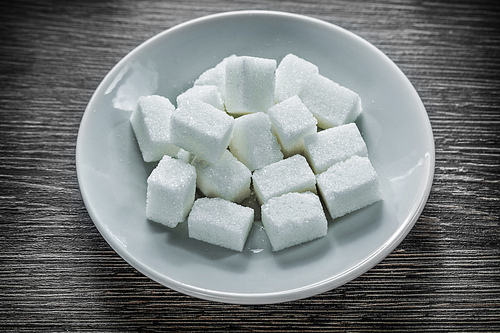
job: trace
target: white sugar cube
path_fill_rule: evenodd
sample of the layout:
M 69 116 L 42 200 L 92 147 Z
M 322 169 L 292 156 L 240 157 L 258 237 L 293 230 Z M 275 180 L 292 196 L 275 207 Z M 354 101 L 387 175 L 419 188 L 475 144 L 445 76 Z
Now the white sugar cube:
M 291 192 L 271 199 L 261 207 L 262 222 L 272 245 L 273 251 L 276 251 L 322 237 L 327 234 L 327 220 L 318 196 L 312 192 L 296 193 Z
M 346 160 L 354 155 L 363 156 L 367 156 L 367 147 L 355 123 L 348 124 L 332 128 L 304 137 L 305 154 L 316 175 L 324 171 L 334 164 Z
M 186 163 L 190 163 L 194 156 L 189 152 L 183 149 L 179 149 L 179 151 L 174 157 L 181 160 Z
M 276 79 L 275 96 L 276 102 L 280 102 L 295 95 L 298 95 L 306 81 L 311 75 L 318 74 L 318 67 L 315 65 L 293 54 L 287 54 L 281 61 L 276 71 Z
M 317 176 L 318 188 L 332 218 L 337 218 L 354 211 L 381 200 L 380 191 L 380 185 L 378 175 L 367 157 L 361 157 L 355 155 L 346 161 L 335 164 L 326 171 Z
M 226 64 L 229 59 L 237 57 L 234 54 L 225 58 L 219 63 L 214 67 L 207 70 L 200 75 L 198 79 L 195 80 L 194 85 L 195 86 L 209 85 L 216 86 L 218 90 L 221 95 L 222 100 L 225 100 L 225 82 Z
M 216 163 L 222 155 L 228 146 L 231 138 L 234 124 L 234 119 L 230 116 L 214 107 L 204 102 L 193 100 L 191 103 L 184 105 L 176 110 L 171 117 L 170 129 L 171 139 L 173 143 L 195 155 L 212 163 Z
M 273 132 L 277 137 L 285 157 L 291 156 L 299 153 L 303 153 L 304 149 L 304 136 L 311 134 L 316 133 L 317 129 L 316 125 L 317 121 L 312 114 L 301 101 L 299 97 L 295 95 L 271 107 L 267 112 L 272 123 Z
M 258 199 L 261 204 L 266 202 L 271 198 L 290 192 L 302 192 L 309 191 L 316 192 L 316 178 L 313 172 L 309 166 L 305 158 L 301 155 L 296 155 L 266 166 L 254 172 L 252 177 L 254 190 Z
M 226 66 L 225 101 L 226 111 L 231 114 L 239 115 L 257 112 L 266 112 L 274 103 L 275 80 L 276 60 L 270 59 L 243 56 L 228 59 Z
M 324 129 L 352 122 L 358 117 L 362 110 L 361 98 L 354 92 L 349 89 L 342 86 L 323 76 L 318 74 L 310 77 L 306 84 L 304 84 L 299 96 L 306 106 L 318 120 L 318 126 Z
M 253 223 L 254 215 L 253 209 L 219 198 L 201 198 L 196 200 L 188 217 L 188 229 L 189 237 L 237 251 L 242 251 Z
M 151 173 L 147 180 L 147 194 L 146 215 L 151 220 L 172 228 L 186 219 L 195 199 L 196 181 L 196 172 L 194 167 L 180 160 L 165 155 L 160 161 L 155 169 Z
M 158 161 L 165 155 L 175 156 L 180 149 L 173 144 L 170 135 L 169 126 L 171 115 L 174 112 L 175 108 L 167 98 L 156 95 L 139 97 L 137 106 L 130 117 L 130 121 L 140 149 L 142 154 L 143 160 L 147 162 Z
M 281 160 L 283 157 L 278 141 L 272 132 L 269 116 L 264 113 L 260 112 L 242 116 L 235 119 L 233 135 L 229 147 L 233 155 L 236 157 L 252 171 L 263 167 L 267 165 Z
M 219 197 L 223 199 L 235 202 L 240 202 L 250 195 L 251 172 L 244 164 L 238 161 L 227 149 L 217 163 L 210 163 L 202 159 L 195 157 L 191 163 L 196 168 L 197 176 L 197 185 L 201 192 L 208 197 Z
M 182 107 L 184 104 L 189 103 L 193 100 L 199 100 L 203 102 L 207 103 L 215 107 L 220 110 L 224 110 L 224 104 L 220 93 L 217 87 L 212 85 L 201 85 L 197 86 L 194 86 L 190 88 L 183 93 L 178 96 L 176 100 L 177 102 L 177 107 Z

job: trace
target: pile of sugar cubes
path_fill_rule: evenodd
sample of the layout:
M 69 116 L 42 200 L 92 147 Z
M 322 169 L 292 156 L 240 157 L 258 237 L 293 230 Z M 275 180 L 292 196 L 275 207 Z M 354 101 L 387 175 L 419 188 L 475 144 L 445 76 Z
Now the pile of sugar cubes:
M 360 97 L 354 92 L 319 74 L 317 66 L 292 54 L 287 54 L 277 67 L 277 60 L 245 56 L 230 55 L 214 67 L 201 74 L 192 87 L 176 98 L 176 108 L 169 99 L 158 95 L 140 97 L 130 119 L 144 162 L 160 161 L 147 179 L 147 195 L 146 214 L 148 219 L 172 228 L 187 219 L 189 237 L 237 251 L 242 251 L 254 221 L 254 209 L 240 203 L 254 193 L 261 207 L 261 219 L 274 251 L 326 236 L 328 224 L 323 204 L 332 218 L 336 218 L 381 200 L 378 176 L 369 159 L 366 145 L 355 122 L 362 110 Z

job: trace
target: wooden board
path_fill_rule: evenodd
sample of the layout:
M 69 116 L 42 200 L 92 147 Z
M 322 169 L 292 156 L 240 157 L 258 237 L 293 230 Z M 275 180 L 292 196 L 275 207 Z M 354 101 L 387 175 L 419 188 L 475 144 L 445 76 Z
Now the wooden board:
M 107 1 L 69 2 L 55 1 L 5 1 L 0 7 L 0 330 L 5 331 L 201 331 L 307 331 L 420 332 L 424 331 L 463 332 L 500 331 L 500 213 L 500 6 L 493 1 L 343 1 L 170 1 Z M 339 25 L 363 37 L 386 53 L 403 71 L 414 85 L 427 109 L 434 133 L 436 148 L 435 180 L 427 205 L 411 233 L 391 255 L 361 277 L 339 288 L 304 300 L 273 305 L 251 306 L 226 305 L 192 298 L 166 288 L 139 273 L 116 254 L 104 240 L 94 226 L 81 199 L 75 170 L 75 147 L 80 121 L 91 95 L 107 72 L 128 52 L 147 39 L 164 30 L 187 20 L 214 13 L 242 9 L 264 9 L 285 11 L 307 15 Z

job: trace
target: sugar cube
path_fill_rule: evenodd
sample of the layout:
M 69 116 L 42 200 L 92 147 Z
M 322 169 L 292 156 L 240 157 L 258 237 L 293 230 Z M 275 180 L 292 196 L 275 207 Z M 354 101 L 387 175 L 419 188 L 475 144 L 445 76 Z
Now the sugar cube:
M 178 96 L 176 100 L 177 102 L 177 107 L 181 107 L 182 105 L 188 103 L 194 99 L 202 101 L 211 105 L 215 107 L 220 110 L 224 110 L 224 104 L 220 93 L 217 86 L 211 85 L 200 85 L 198 86 L 194 86 L 190 88 L 183 93 Z
M 304 137 L 305 154 L 316 175 L 324 171 L 334 164 L 347 159 L 354 155 L 363 156 L 367 156 L 367 147 L 355 123 L 350 123 L 318 132 L 314 134 Z
M 190 163 L 191 161 L 194 157 L 191 153 L 181 148 L 180 148 L 178 152 L 174 157 L 183 161 L 186 163 Z
M 242 116 L 235 119 L 234 131 L 229 147 L 232 154 L 236 157 L 252 171 L 264 167 L 264 166 L 281 160 L 283 157 L 279 144 L 271 129 L 271 122 L 267 114 L 260 112 Z
M 327 220 L 318 196 L 312 192 L 298 193 L 291 192 L 277 197 L 272 198 L 265 204 L 261 207 L 262 222 L 272 245 L 273 251 L 277 251 L 322 237 L 327 234 Z
M 232 135 L 234 124 L 234 119 L 230 116 L 214 107 L 204 102 L 193 100 L 191 103 L 184 105 L 179 108 L 172 114 L 170 128 L 171 139 L 173 143 L 195 155 L 212 163 L 216 163 L 222 155 L 228 146 Z
M 254 190 L 258 199 L 261 204 L 269 200 L 270 198 L 284 194 L 288 192 L 302 192 L 309 191 L 316 192 L 316 177 L 303 156 L 298 154 L 293 156 L 266 166 L 254 172 L 252 177 Z
M 297 95 L 295 95 L 271 107 L 267 112 L 272 123 L 273 132 L 278 139 L 285 157 L 304 152 L 304 143 L 303 138 L 307 135 L 312 134 L 317 132 L 317 121 L 312 114 L 301 101 Z
M 146 215 L 151 220 L 172 228 L 186 219 L 195 199 L 196 181 L 196 172 L 194 167 L 180 160 L 166 155 L 160 161 L 157 166 L 151 173 L 147 180 L 147 194 Z
M 307 82 L 303 87 L 299 94 L 302 101 L 306 106 L 318 120 L 318 126 L 324 129 L 355 121 L 362 110 L 361 98 L 354 92 L 349 89 L 342 86 L 323 76 L 318 74 L 310 77 Z
M 355 155 L 347 160 L 333 165 L 326 171 L 317 176 L 318 188 L 323 199 L 332 218 L 337 218 L 378 201 L 381 200 L 379 179 L 376 172 L 368 158 Z
M 298 95 L 306 81 L 311 75 L 318 74 L 318 67 L 315 65 L 293 54 L 287 54 L 281 61 L 276 71 L 276 79 L 275 96 L 276 102 L 280 102 L 295 95 Z
M 225 82 L 226 64 L 228 60 L 237 57 L 234 54 L 225 58 L 214 67 L 207 70 L 200 75 L 194 82 L 194 86 L 209 85 L 217 86 L 218 90 L 221 95 L 222 100 L 225 100 Z
M 269 59 L 243 56 L 228 59 L 226 66 L 225 101 L 226 111 L 231 114 L 238 115 L 259 112 L 266 112 L 274 103 L 275 80 L 276 62 L 274 59 Z
M 130 121 L 140 149 L 144 161 L 149 162 L 158 161 L 165 155 L 175 156 L 180 149 L 173 144 L 170 135 L 169 126 L 171 115 L 174 112 L 175 108 L 167 98 L 155 95 L 139 97 L 137 105 L 130 118 Z
M 211 163 L 197 157 L 195 157 L 191 163 L 196 168 L 197 176 L 197 185 L 201 192 L 208 197 L 218 197 L 235 202 L 240 202 L 250 195 L 251 172 L 244 164 L 239 161 L 226 149 L 217 163 Z
M 237 251 L 242 251 L 253 223 L 254 215 L 253 209 L 219 198 L 201 198 L 196 200 L 188 217 L 188 229 L 189 237 Z

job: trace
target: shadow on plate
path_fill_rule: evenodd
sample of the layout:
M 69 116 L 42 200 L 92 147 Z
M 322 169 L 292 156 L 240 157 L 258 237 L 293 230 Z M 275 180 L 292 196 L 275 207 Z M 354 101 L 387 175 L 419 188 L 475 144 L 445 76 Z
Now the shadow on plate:
M 234 272 L 243 272 L 247 269 L 248 261 L 241 261 L 241 253 L 215 245 L 200 241 L 195 239 L 189 238 L 188 231 L 187 221 L 180 223 L 174 228 L 169 228 L 148 219 L 148 223 L 152 232 L 157 233 L 164 233 L 166 236 L 166 241 L 171 248 L 176 249 L 176 251 L 184 251 L 198 256 L 202 259 Z M 178 261 L 182 263 L 182 259 Z
M 325 235 L 327 236 L 306 243 L 300 244 L 278 251 L 274 252 L 274 258 L 278 266 L 284 269 L 290 269 L 295 267 L 302 266 L 310 262 L 319 260 L 327 254 L 331 254 L 332 248 L 330 240 L 328 239 L 329 235 Z
M 332 235 L 337 244 L 341 245 L 347 243 L 351 243 L 358 239 L 368 234 L 373 234 L 376 229 L 380 228 L 382 223 L 383 201 L 380 201 L 359 210 L 358 210 L 336 219 L 330 222 L 329 228 L 332 229 Z

